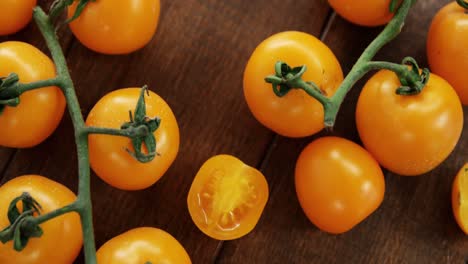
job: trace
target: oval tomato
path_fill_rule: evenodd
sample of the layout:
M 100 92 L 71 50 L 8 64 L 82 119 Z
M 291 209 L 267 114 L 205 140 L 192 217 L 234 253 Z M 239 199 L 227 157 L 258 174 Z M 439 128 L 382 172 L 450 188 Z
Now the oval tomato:
M 468 15 L 464 8 L 460 7 L 456 2 L 452 2 L 440 10 L 434 18 L 428 34 L 427 45 L 427 51 L 428 61 L 432 71 L 439 75 L 449 82 L 457 92 L 463 104 L 468 106 L 468 74 L 465 73 L 468 68 L 468 51 L 466 47 L 468 47 Z
M 82 237 L 80 218 L 77 213 L 73 212 L 52 219 L 40 225 L 43 231 L 43 235 L 39 238 L 31 238 L 25 248 L 20 253 L 14 250 L 12 241 L 5 244 L 0 243 L 0 263 L 31 264 L 58 263 L 59 264 L 72 263 L 78 255 L 81 249 L 83 240 Z M 10 223 L 7 217 L 7 214 L 11 201 L 25 192 L 29 193 L 42 207 L 41 213 L 44 214 L 72 203 L 76 200 L 75 194 L 63 185 L 38 175 L 25 175 L 11 180 L 0 187 L 0 230 L 6 228 Z M 61 241 L 64 243 L 57 243 Z
M 4 111 L 0 114 L 0 145 L 10 147 L 21 148 L 32 147 L 41 143 L 54 132 L 61 120 L 65 109 L 66 104 L 64 96 L 61 90 L 57 87 L 47 87 L 33 90 L 23 93 L 20 97 L 20 104 L 15 107 L 5 107 Z M 0 76 L 5 77 L 12 73 L 18 74 L 21 83 L 26 83 L 53 78 L 56 76 L 55 67 L 53 63 L 48 57 L 35 47 L 29 44 L 21 42 L 4 42 L 0 44 Z
M 392 0 L 328 0 L 329 3 L 334 10 L 341 16 L 350 22 L 363 26 L 378 26 L 386 24 L 392 19 L 394 14 L 390 12 L 390 4 Z
M 211 237 L 220 240 L 232 240 L 243 236 L 251 232 L 259 220 L 268 199 L 268 184 L 263 174 L 254 168 L 248 166 L 238 159 L 229 155 L 219 155 L 211 158 L 205 162 L 198 172 L 193 182 L 188 195 L 187 201 L 190 215 L 193 221 L 202 232 Z
M 133 229 L 113 238 L 104 244 L 97 252 L 97 262 L 100 264 L 138 264 L 151 263 L 155 264 L 159 263 L 170 264 L 190 264 L 191 261 L 187 253 L 180 243 L 172 236 L 168 233 L 160 229 L 145 227 Z
M 157 142 L 156 151 L 158 153 L 152 161 L 147 163 L 141 163 L 129 154 L 126 149 L 133 150 L 130 138 L 107 135 L 89 135 L 89 155 L 91 167 L 98 176 L 103 180 L 114 187 L 126 190 L 137 190 L 146 188 L 154 184 L 167 170 L 175 159 L 179 148 L 179 130 L 176 119 L 170 107 L 163 99 L 153 92 L 149 91 L 149 96 L 145 93 L 146 109 L 147 115 L 151 117 L 158 117 L 162 120 L 160 126 L 154 133 Z M 89 126 L 113 128 L 119 129 L 124 123 L 129 121 L 129 112 L 134 110 L 141 92 L 141 88 L 127 88 L 114 91 L 109 93 L 99 100 L 90 112 L 85 123 Z
M 308 145 L 301 153 L 296 164 L 295 177 L 296 192 L 301 206 L 309 220 L 320 229 L 327 232 L 336 234 L 346 232 L 362 221 L 379 207 L 384 197 L 385 183 L 382 171 L 378 164 L 368 152 L 357 144 L 342 138 L 334 137 L 327 137 L 317 139 Z
M 461 170 L 460 170 L 453 183 L 452 194 L 452 206 L 454 215 L 457 222 L 460 227 L 464 232 L 464 233 L 468 235 L 468 163 L 466 163 Z
M 324 128 L 324 115 L 323 106 L 315 99 L 306 94 L 303 90 L 292 90 L 282 98 L 277 97 L 272 89 L 272 85 L 265 82 L 265 77 L 274 74 L 276 61 L 282 61 L 293 67 L 307 65 L 307 70 L 303 76 L 304 81 L 312 81 L 325 92 L 328 96 L 332 96 L 343 80 L 342 70 L 336 58 L 330 49 L 318 39 L 313 36 L 300 32 L 283 32 L 272 36 L 261 43 L 254 51 L 249 60 L 244 73 L 244 94 L 248 105 L 255 118 L 264 125 L 279 134 L 288 137 L 303 137 L 311 135 Z
M 106 0 L 100 0 L 93 2 L 89 2 L 79 17 L 69 25 L 73 33 L 82 44 L 94 51 L 106 54 L 126 54 L 137 50 L 149 43 L 156 31 L 160 12 L 160 0 L 128 0 L 124 1 Z M 68 14 L 68 18 L 72 17 L 76 10 L 79 1 L 75 1 L 75 3 L 69 7 Z
M 2 10 L 2 16 L 0 16 L 0 35 L 7 35 L 15 33 L 19 31 L 25 27 L 30 21 L 32 17 L 33 8 L 37 5 L 37 0 L 2 0 L 0 3 L 0 10 Z
M 411 96 L 403 96 L 395 93 L 396 89 L 401 85 L 395 73 L 383 69 L 369 79 L 362 91 L 357 104 L 356 117 L 358 131 L 364 145 L 382 166 L 400 175 L 410 176 L 423 174 L 433 169 L 445 160 L 455 147 L 461 135 L 464 120 L 462 107 L 457 95 L 451 86 L 444 80 L 435 74 L 431 74 L 428 83 L 421 93 Z

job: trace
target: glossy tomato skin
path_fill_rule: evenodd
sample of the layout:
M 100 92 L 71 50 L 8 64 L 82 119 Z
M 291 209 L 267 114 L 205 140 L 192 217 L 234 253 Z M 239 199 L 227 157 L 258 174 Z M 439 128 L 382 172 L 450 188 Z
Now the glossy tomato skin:
M 392 72 L 383 69 L 369 79 L 362 91 L 357 104 L 356 117 L 357 127 L 362 141 L 367 150 L 371 153 L 382 166 L 395 173 L 406 176 L 421 175 L 433 169 L 445 160 L 455 147 L 461 135 L 464 120 L 462 107 L 459 98 L 449 83 L 435 74 L 431 74 L 428 83 L 419 95 L 403 96 L 395 94 L 396 89 L 401 85 L 397 76 Z
M 248 166 L 238 159 L 229 155 L 218 155 L 211 158 L 205 162 L 196 175 L 189 192 L 187 200 L 189 212 L 193 221 L 202 232 L 215 239 L 222 240 L 231 240 L 244 236 L 253 230 L 260 218 L 267 201 L 269 193 L 268 184 L 264 176 L 256 169 Z
M 460 227 L 464 233 L 468 235 L 468 164 L 467 162 L 459 172 L 454 180 L 452 190 L 452 207 L 455 219 Z
M 160 11 L 160 0 L 128 0 L 124 1 L 106 0 L 99 0 L 88 4 L 78 19 L 69 24 L 73 33 L 83 45 L 92 50 L 100 53 L 109 54 L 125 54 L 133 52 L 145 46 L 152 38 L 156 31 L 158 23 Z M 78 2 L 76 2 L 68 9 L 68 18 L 72 17 L 75 12 Z
M 133 229 L 113 238 L 104 244 L 97 252 L 97 260 L 98 264 L 143 264 L 148 262 L 152 263 L 177 264 L 191 264 L 190 258 L 181 244 L 172 236 L 168 233 L 160 229 L 147 227 L 142 227 Z
M 316 140 L 309 144 L 301 153 L 296 163 L 295 180 L 296 191 L 301 206 L 309 220 L 320 229 L 328 233 L 337 234 L 347 232 L 365 219 L 379 207 L 384 197 L 385 183 L 382 171 L 378 164 L 370 154 L 360 146 L 343 138 L 333 137 L 324 137 Z
M 80 219 L 78 214 L 73 212 L 58 217 L 50 220 L 40 225 L 43 230 L 43 235 L 39 238 L 31 238 L 25 248 L 20 252 L 14 251 L 12 241 L 5 244 L 0 243 L 0 263 L 29 264 L 42 264 L 46 263 L 63 264 L 69 264 L 73 262 L 80 252 L 83 243 Z M 0 187 L 0 229 L 3 229 L 9 225 L 7 213 L 10 202 L 24 192 L 28 192 L 33 198 L 37 200 L 42 207 L 42 214 L 44 214 L 67 205 L 75 201 L 76 197 L 74 193 L 64 186 L 58 183 L 41 176 L 35 175 L 25 175 L 11 180 Z
M 152 117 L 158 117 L 162 120 L 160 126 L 154 133 L 157 142 L 156 149 L 158 154 L 151 162 L 145 163 L 141 163 L 129 154 L 126 149 L 133 150 L 130 138 L 106 135 L 89 135 L 89 144 L 90 164 L 95 173 L 103 180 L 114 187 L 125 190 L 138 190 L 146 188 L 154 184 L 167 170 L 175 159 L 177 155 L 179 147 L 179 130 L 176 119 L 169 105 L 159 96 L 153 92 L 149 90 L 149 96 L 145 94 L 147 116 Z M 98 101 L 89 114 L 85 123 L 89 126 L 112 128 L 118 129 L 124 123 L 129 121 L 129 111 L 134 111 L 141 92 L 141 88 L 126 88 L 110 92 Z
M 16 33 L 22 29 L 31 21 L 33 9 L 37 5 L 37 0 L 0 0 L 0 10 L 2 10 L 2 16 L 0 16 L 0 36 L 2 36 Z
M 388 23 L 393 17 L 393 13 L 391 13 L 389 8 L 391 0 L 327 0 L 331 6 L 340 16 L 344 18 L 348 21 L 357 25 L 373 27 L 374 26 L 380 26 Z
M 428 35 L 427 44 L 427 54 L 429 63 L 431 70 L 449 82 L 457 92 L 463 104 L 468 106 L 468 74 L 465 73 L 468 68 L 468 35 L 468 15 L 464 8 L 460 7 L 456 2 L 452 2 L 441 9 L 433 19 Z
M 303 76 L 304 81 L 313 81 L 331 97 L 343 80 L 343 74 L 339 63 L 331 50 L 318 39 L 311 35 L 300 32 L 289 31 L 276 34 L 263 41 L 255 50 L 249 60 L 244 73 L 243 85 L 245 98 L 250 109 L 257 120 L 265 126 L 279 134 L 288 137 L 305 137 L 316 133 L 324 128 L 324 114 L 322 105 L 315 99 L 311 97 L 301 90 L 292 90 L 282 98 L 277 97 L 272 90 L 272 85 L 265 82 L 265 77 L 274 74 L 275 63 L 279 61 L 285 62 L 292 67 L 307 65 L 307 70 Z
M 33 147 L 41 143 L 54 132 L 61 120 L 65 109 L 66 103 L 63 93 L 58 87 L 47 87 L 33 90 L 23 93 L 20 97 L 20 104 L 15 107 L 6 107 L 0 115 L 0 145 L 8 147 L 21 148 Z M 27 43 L 11 41 L 0 43 L 0 76 L 5 77 L 12 73 L 18 74 L 21 83 L 26 83 L 53 78 L 56 76 L 55 66 L 51 60 L 39 50 L 33 46 Z

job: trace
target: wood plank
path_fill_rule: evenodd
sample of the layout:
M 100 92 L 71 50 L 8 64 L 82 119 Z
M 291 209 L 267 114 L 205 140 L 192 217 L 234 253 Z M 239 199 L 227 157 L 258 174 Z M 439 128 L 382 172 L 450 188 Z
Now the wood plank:
M 151 226 L 162 228 L 176 237 L 186 248 L 194 263 L 211 263 L 215 259 L 220 242 L 203 235 L 195 226 L 189 216 L 186 204 L 186 197 L 193 178 L 203 162 L 213 155 L 224 153 L 236 155 L 248 164 L 257 165 L 261 160 L 273 134 L 258 123 L 249 112 L 242 93 L 242 74 L 249 55 L 260 41 L 275 32 L 294 28 L 318 34 L 326 18 L 328 7 L 324 2 L 311 3 L 307 0 L 239 1 L 188 0 L 184 1 L 163 1 L 161 23 L 155 37 L 149 46 L 133 54 L 122 56 L 103 56 L 90 51 L 77 42 L 73 43 L 67 58 L 77 89 L 83 112 L 87 113 L 95 102 L 106 93 L 118 88 L 148 84 L 151 89 L 166 99 L 173 109 L 178 120 L 181 132 L 181 147 L 177 160 L 163 178 L 154 186 L 144 191 L 132 192 L 119 191 L 105 184 L 97 177 L 92 178 L 93 200 L 97 242 L 98 246 L 114 236 L 134 227 Z M 6 172 L 4 181 L 25 173 L 40 173 L 62 183 L 76 191 L 76 160 L 70 120 L 67 116 L 54 135 L 45 143 L 35 149 L 19 151 Z M 295 14 L 287 17 L 279 14 L 278 6 L 282 13 Z M 82 257 L 75 262 L 82 263 Z
M 440 166 L 426 175 L 412 178 L 397 176 L 391 173 L 386 172 L 386 196 L 380 208 L 366 220 L 348 233 L 336 236 L 323 233 L 311 224 L 305 216 L 298 203 L 294 185 L 294 168 L 296 160 L 302 149 L 315 138 L 327 135 L 341 136 L 359 142 L 354 116 L 355 104 L 364 81 L 360 81 L 349 95 L 343 106 L 335 128 L 333 132 L 323 132 L 313 137 L 299 140 L 279 138 L 265 169 L 271 188 L 270 200 L 260 221 L 253 233 L 241 239 L 225 243 L 219 259 L 218 263 L 451 263 L 465 263 L 465 259 L 468 255 L 468 242 L 452 217 L 450 198 L 451 185 L 455 175 L 468 158 L 468 132 L 466 128 L 457 147 L 449 158 Z M 431 19 L 438 9 L 450 1 L 431 0 L 433 1 L 418 1 L 411 12 L 403 32 L 399 38 L 383 49 L 377 59 L 399 62 L 405 56 L 410 55 L 416 58 L 421 65 L 427 65 L 425 57 L 425 47 L 426 35 Z M 348 72 L 362 51 L 381 29 L 371 29 L 354 26 L 337 16 L 325 40 L 339 59 L 345 72 Z M 466 116 L 468 110 L 465 106 L 465 125 L 468 120 Z

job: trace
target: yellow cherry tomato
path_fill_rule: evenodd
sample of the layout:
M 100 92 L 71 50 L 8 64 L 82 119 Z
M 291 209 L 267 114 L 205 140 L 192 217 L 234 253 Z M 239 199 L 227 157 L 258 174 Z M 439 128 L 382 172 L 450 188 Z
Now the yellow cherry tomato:
M 392 19 L 394 14 L 390 12 L 390 6 L 391 0 L 328 0 L 329 3 L 336 12 L 341 16 L 352 23 L 357 24 L 363 26 L 378 26 L 383 25 L 387 23 Z
M 191 264 L 191 261 L 187 253 L 180 243 L 175 238 L 165 231 L 155 228 L 145 227 L 133 229 L 113 238 L 100 247 L 97 253 L 97 260 L 98 264 L 143 264 L 147 263 L 158 264 Z
M 0 0 L 0 9 L 2 13 L 0 17 L 0 35 L 7 35 L 15 33 L 19 31 L 25 27 L 30 21 L 32 17 L 33 8 L 37 5 L 37 0 Z
M 129 154 L 126 149 L 133 151 L 133 147 L 129 138 L 109 135 L 89 135 L 89 153 L 90 163 L 93 170 L 100 178 L 109 184 L 117 188 L 125 190 L 137 190 L 146 188 L 154 184 L 167 170 L 174 161 L 179 149 L 179 130 L 176 119 L 169 105 L 159 96 L 150 90 L 148 96 L 145 92 L 146 111 L 148 117 L 158 117 L 162 120 L 159 127 L 154 133 L 157 142 L 156 151 L 158 153 L 153 160 L 147 163 L 141 163 Z M 85 123 L 89 126 L 112 128 L 119 129 L 124 123 L 129 121 L 129 111 L 134 111 L 141 92 L 141 88 L 128 88 L 112 91 L 99 100 L 90 112 Z
M 303 90 L 294 89 L 284 96 L 280 98 L 276 96 L 272 89 L 272 85 L 265 82 L 265 77 L 274 74 L 275 63 L 279 61 L 285 62 L 292 67 L 306 65 L 307 69 L 302 78 L 306 81 L 312 81 L 330 97 L 334 94 L 343 79 L 341 67 L 333 53 L 326 45 L 312 35 L 300 32 L 289 31 L 276 34 L 263 41 L 255 50 L 251 56 L 245 69 L 243 82 L 245 99 L 252 113 L 260 123 L 281 135 L 289 137 L 302 137 L 309 136 L 318 132 L 324 127 L 324 115 L 323 106 L 315 99 L 306 94 Z
M 449 82 L 457 92 L 463 104 L 468 106 L 468 74 L 465 73 L 468 68 L 468 16 L 467 11 L 455 2 L 451 2 L 439 11 L 433 20 L 428 34 L 427 45 L 427 53 L 428 61 L 432 71 L 439 75 Z
M 435 168 L 445 160 L 455 147 L 461 135 L 464 120 L 462 106 L 456 93 L 450 84 L 435 74 L 431 74 L 427 84 L 420 94 L 409 96 L 396 95 L 396 89 L 401 86 L 400 82 L 396 74 L 387 70 L 382 70 L 371 77 L 363 88 L 357 103 L 356 118 L 358 132 L 365 147 L 376 159 L 382 166 L 395 173 L 406 176 L 413 176 L 423 174 Z
M 269 192 L 267 182 L 263 174 L 254 168 L 248 166 L 238 159 L 229 155 L 219 155 L 211 158 L 205 162 L 198 172 L 193 182 L 188 195 L 187 201 L 190 215 L 193 221 L 202 232 L 211 237 L 220 240 L 229 240 L 239 238 L 251 232 L 259 220 L 268 199 Z
M 94 51 L 106 54 L 123 54 L 130 53 L 139 49 L 146 45 L 152 38 L 156 31 L 160 12 L 160 0 L 122 0 L 118 1 L 114 0 L 100 0 L 89 2 L 79 17 L 69 25 L 73 33 L 82 44 Z M 72 17 L 76 10 L 78 1 L 69 7 L 68 18 Z
M 460 170 L 453 183 L 452 194 L 452 206 L 454 215 L 457 222 L 460 227 L 464 233 L 468 235 L 468 163 L 466 163 L 461 170 Z
M 309 144 L 301 153 L 296 164 L 295 177 L 295 185 L 299 201 L 307 217 L 320 229 L 329 233 L 338 234 L 348 231 L 361 222 L 377 209 L 383 201 L 385 189 L 385 183 L 382 171 L 375 159 L 364 149 L 355 143 L 342 138 L 334 137 L 324 137 L 316 140 Z
M 13 249 L 13 242 L 10 241 L 5 244 L 0 243 L 0 263 L 11 264 L 42 264 L 46 263 L 61 264 L 71 264 L 79 254 L 83 243 L 80 219 L 78 213 L 72 212 L 60 216 L 47 221 L 40 225 L 43 231 L 43 235 L 38 238 L 31 238 L 26 246 L 22 251 L 18 252 Z M 72 203 L 76 200 L 75 194 L 63 185 L 38 175 L 25 175 L 11 180 L 0 187 L 0 231 L 10 225 L 7 215 L 8 209 L 11 201 L 25 192 L 29 193 L 42 207 L 41 213 L 44 214 Z
M 15 107 L 9 107 L 8 105 L 0 115 L 0 145 L 9 147 L 20 148 L 32 147 L 38 145 L 50 136 L 55 130 L 62 119 L 66 104 L 64 96 L 61 90 L 57 87 L 45 87 L 26 92 L 20 95 L 20 104 Z M 54 78 L 56 75 L 55 67 L 52 61 L 44 54 L 32 45 L 22 42 L 11 41 L 0 43 L 0 76 L 5 77 L 12 73 L 18 74 L 21 83 L 27 83 Z

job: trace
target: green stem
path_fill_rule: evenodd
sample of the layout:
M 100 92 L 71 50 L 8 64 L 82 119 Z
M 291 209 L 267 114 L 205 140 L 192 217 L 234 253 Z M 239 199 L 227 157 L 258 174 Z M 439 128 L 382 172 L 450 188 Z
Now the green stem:
M 19 83 L 15 85 L 10 88 L 6 89 L 0 93 L 1 97 L 4 98 L 11 98 L 16 97 L 28 91 L 45 87 L 54 86 L 59 86 L 60 84 L 60 79 L 56 77 L 51 79 L 43 80 L 35 82 L 27 83 Z
M 114 129 L 110 128 L 92 127 L 86 127 L 84 130 L 85 133 L 90 134 L 102 134 L 120 136 L 132 138 L 137 137 L 144 137 L 148 135 L 149 134 L 149 130 L 147 126 L 143 125 L 136 127 L 129 127 L 125 129 Z
M 75 134 L 75 139 L 77 147 L 77 151 L 79 172 L 79 182 L 77 204 L 77 210 L 80 215 L 83 229 L 85 262 L 88 264 L 96 264 L 96 252 L 93 227 L 92 209 L 90 185 L 90 172 L 88 148 L 88 137 L 85 129 L 85 125 L 72 80 L 70 76 L 65 58 L 54 29 L 54 27 L 49 18 L 39 6 L 34 9 L 34 18 L 45 39 L 54 61 L 56 65 L 60 86 L 66 98 L 70 115 L 73 123 Z
M 404 0 L 393 19 L 389 22 L 382 32 L 371 43 L 366 49 L 341 84 L 337 91 L 330 99 L 332 102 L 328 112 L 325 112 L 325 126 L 333 127 L 336 117 L 336 116 L 343 101 L 347 94 L 352 88 L 356 82 L 372 69 L 372 64 L 368 64 L 381 48 L 396 37 L 401 31 L 412 4 L 412 0 Z
M 68 205 L 50 212 L 46 214 L 40 215 L 36 217 L 32 217 L 28 220 L 28 224 L 29 223 L 37 225 L 41 224 L 51 219 L 59 216 L 73 211 L 77 211 L 78 207 L 76 202 L 73 203 Z
M 40 88 L 52 86 L 60 86 L 61 83 L 59 78 L 54 78 L 30 83 L 26 83 L 24 84 L 20 83 L 15 87 L 17 87 L 17 91 L 21 94 L 28 91 Z

